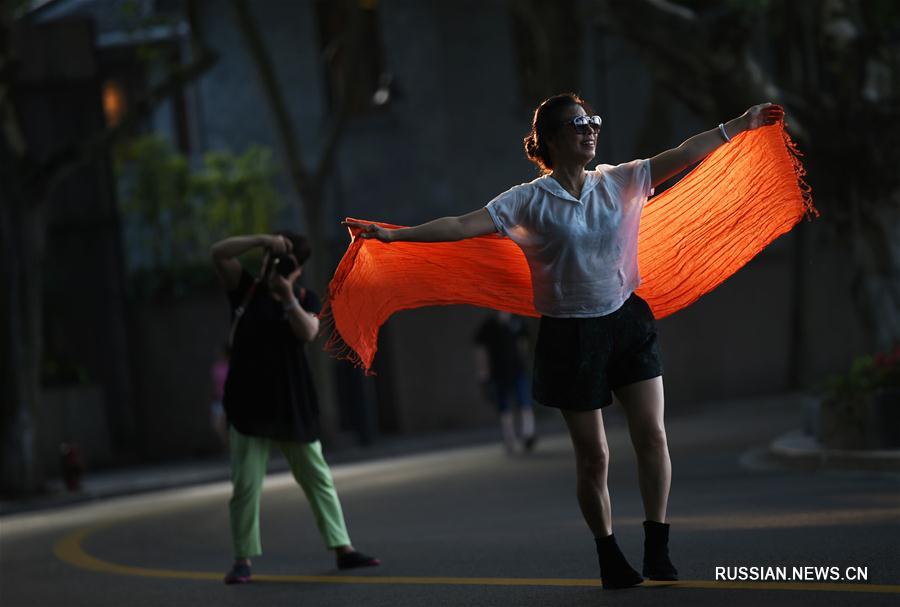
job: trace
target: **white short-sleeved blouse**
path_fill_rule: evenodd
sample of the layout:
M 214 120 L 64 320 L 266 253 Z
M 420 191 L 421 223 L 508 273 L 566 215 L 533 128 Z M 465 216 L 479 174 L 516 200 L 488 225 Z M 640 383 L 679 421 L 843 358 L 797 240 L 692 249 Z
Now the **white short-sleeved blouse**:
M 545 176 L 514 187 L 493 199 L 486 206 L 499 232 L 513 240 L 523 250 L 531 271 L 535 308 L 541 314 L 553 317 L 590 317 L 606 315 L 618 309 L 640 284 L 637 260 L 637 239 L 642 209 L 652 190 L 649 160 L 643 159 L 617 165 L 601 165 L 587 173 L 580 197 L 574 199 L 553 177 Z

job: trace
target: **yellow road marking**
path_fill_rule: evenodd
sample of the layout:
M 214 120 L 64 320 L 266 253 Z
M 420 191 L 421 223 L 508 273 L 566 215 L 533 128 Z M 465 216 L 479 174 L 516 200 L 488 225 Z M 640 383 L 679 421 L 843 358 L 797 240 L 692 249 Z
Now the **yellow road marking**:
M 423 577 L 409 576 L 281 575 L 254 575 L 252 579 L 264 582 L 399 585 L 459 585 L 482 586 L 544 586 L 601 587 L 598 579 L 524 578 Z M 220 581 L 223 576 L 219 573 L 161 569 L 127 566 L 102 560 L 85 552 L 81 545 L 85 538 L 108 524 L 80 529 L 64 537 L 55 544 L 54 553 L 59 559 L 79 568 L 108 574 L 171 579 L 206 580 Z M 676 582 L 645 581 L 642 587 L 666 587 L 686 589 L 785 590 L 878 593 L 900 593 L 900 585 L 819 583 L 757 582 L 722 582 L 698 580 L 681 580 Z

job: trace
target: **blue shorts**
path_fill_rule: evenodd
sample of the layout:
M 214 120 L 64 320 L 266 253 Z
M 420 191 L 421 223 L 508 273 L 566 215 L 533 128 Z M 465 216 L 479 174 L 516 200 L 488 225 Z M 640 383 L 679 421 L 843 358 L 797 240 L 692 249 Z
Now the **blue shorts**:
M 508 381 L 502 381 L 493 380 L 489 382 L 494 401 L 500 414 L 510 410 L 511 401 L 515 401 L 519 409 L 523 409 L 531 407 L 531 396 L 528 390 L 528 379 L 523 373 Z

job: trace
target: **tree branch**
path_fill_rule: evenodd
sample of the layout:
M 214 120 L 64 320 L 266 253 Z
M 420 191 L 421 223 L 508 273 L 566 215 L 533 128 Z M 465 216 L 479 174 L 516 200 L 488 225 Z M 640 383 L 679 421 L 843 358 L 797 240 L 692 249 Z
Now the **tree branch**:
M 232 0 L 231 4 L 237 18 L 237 22 L 245 43 L 256 68 L 264 94 L 269 105 L 276 123 L 276 132 L 287 159 L 291 178 L 298 193 L 306 190 L 309 185 L 310 176 L 303 163 L 300 146 L 290 114 L 285 104 L 284 96 L 278 81 L 273 64 L 260 34 L 259 29 L 246 0 Z
M 313 187 L 321 190 L 332 168 L 340 139 L 350 118 L 353 102 L 356 98 L 359 88 L 359 80 L 358 76 L 362 49 L 362 32 L 363 8 L 356 3 L 348 28 L 350 44 L 344 65 L 349 67 L 347 74 L 347 85 L 344 89 L 338 110 L 333 116 L 328 126 L 321 158 L 313 177 Z
M 621 35 L 632 41 L 640 52 L 648 59 L 647 63 L 655 78 L 688 107 L 706 119 L 713 121 L 721 120 L 744 110 L 749 103 L 767 100 L 783 103 L 787 100 L 782 91 L 757 63 L 749 51 L 750 28 L 736 28 L 738 34 L 717 38 L 710 33 L 710 25 L 689 9 L 665 0 L 631 0 L 627 2 L 599 0 L 613 18 L 611 23 Z M 791 121 L 794 132 L 806 134 L 795 116 Z
M 117 124 L 99 131 L 86 142 L 70 144 L 59 149 L 48 157 L 27 179 L 28 186 L 33 187 L 44 184 L 48 191 L 73 170 L 104 152 L 124 133 L 127 132 L 152 111 L 158 104 L 185 85 L 198 78 L 215 64 L 218 58 L 216 53 L 208 49 L 191 64 L 174 69 L 164 81 L 149 91 L 146 95 L 136 102 Z

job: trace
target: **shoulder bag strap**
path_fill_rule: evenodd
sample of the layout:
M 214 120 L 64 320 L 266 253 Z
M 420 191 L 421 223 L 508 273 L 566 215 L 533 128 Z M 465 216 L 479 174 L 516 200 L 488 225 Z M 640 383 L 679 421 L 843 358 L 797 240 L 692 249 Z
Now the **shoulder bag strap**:
M 240 305 L 236 308 L 229 334 L 228 343 L 229 349 L 232 348 L 237 326 L 245 311 L 261 279 L 256 278 L 250 287 L 244 297 Z

